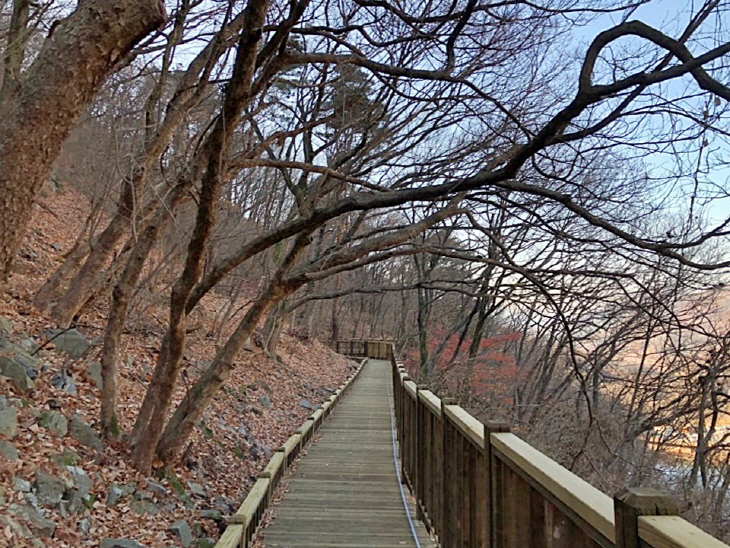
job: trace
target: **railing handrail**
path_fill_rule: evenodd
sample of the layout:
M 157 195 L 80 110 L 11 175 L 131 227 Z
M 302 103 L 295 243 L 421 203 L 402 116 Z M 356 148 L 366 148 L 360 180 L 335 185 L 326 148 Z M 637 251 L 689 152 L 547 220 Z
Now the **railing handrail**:
M 669 496 L 650 489 L 624 489 L 612 498 L 589 484 L 515 435 L 504 425 L 489 423 L 485 425 L 452 401 L 443 400 L 431 391 L 414 383 L 395 354 L 391 352 L 396 420 L 402 476 L 416 500 L 419 515 L 444 548 L 455 546 L 501 548 L 517 546 L 603 546 L 607 548 L 730 548 L 725 544 L 678 516 L 678 506 Z M 545 535 L 544 543 L 536 542 L 536 535 Z

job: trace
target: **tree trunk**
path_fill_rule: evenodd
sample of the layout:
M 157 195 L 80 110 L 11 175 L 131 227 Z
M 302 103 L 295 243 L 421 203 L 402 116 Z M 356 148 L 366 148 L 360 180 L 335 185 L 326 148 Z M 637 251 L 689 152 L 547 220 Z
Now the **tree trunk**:
M 142 424 L 139 416 L 135 428 L 136 434 L 143 433 L 138 439 L 132 455 L 135 466 L 144 473 L 149 473 L 157 446 L 172 399 L 184 352 L 187 302 L 202 273 L 203 263 L 215 221 L 215 214 L 221 189 L 227 174 L 227 164 L 232 136 L 243 108 L 249 100 L 262 28 L 268 8 L 268 0 L 251 0 L 244 11 L 246 21 L 240 38 L 232 75 L 223 102 L 222 110 L 194 162 L 192 173 L 194 179 L 202 175 L 200 198 L 195 227 L 190 242 L 183 272 L 172 290 L 170 320 L 166 337 L 167 349 L 164 363 L 159 361 L 156 368 L 159 372 L 150 388 L 156 396 L 147 424 Z
M 4 289 L 15 253 L 24 235 L 33 205 L 44 180 L 77 118 L 87 106 L 98 88 L 120 59 L 142 38 L 165 21 L 164 4 L 158 0 L 87 0 L 80 3 L 72 14 L 60 22 L 46 40 L 36 59 L 19 81 L 16 92 L 4 99 L 0 105 L 0 292 Z
M 104 336 L 104 341 L 101 358 L 101 372 L 103 382 L 101 408 L 101 420 L 102 432 L 106 438 L 118 438 L 119 432 L 116 410 L 117 406 L 117 395 L 118 353 L 123 329 L 132 295 L 141 275 L 143 267 L 152 249 L 157 242 L 162 231 L 170 222 L 172 213 L 181 202 L 188 187 L 181 184 L 173 190 L 140 236 L 137 244 L 134 248 L 123 272 L 112 293 L 112 302 Z

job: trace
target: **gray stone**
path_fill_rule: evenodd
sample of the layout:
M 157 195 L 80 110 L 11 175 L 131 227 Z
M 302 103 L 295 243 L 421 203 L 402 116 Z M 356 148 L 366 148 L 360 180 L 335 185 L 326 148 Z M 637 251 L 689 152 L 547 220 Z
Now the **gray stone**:
M 91 427 L 77 416 L 75 415 L 71 418 L 69 431 L 72 438 L 73 438 L 83 445 L 94 449 L 98 451 L 103 451 L 104 445 L 101 439 Z
M 182 545 L 186 548 L 190 546 L 193 540 L 192 532 L 187 522 L 183 520 L 179 520 L 174 522 L 170 528 L 170 531 L 175 535 L 180 538 Z
M 103 385 L 101 373 L 101 364 L 98 362 L 91 362 L 85 370 L 84 372 L 84 376 L 87 381 L 93 383 L 97 388 L 101 389 Z
M 53 376 L 52 382 L 52 386 L 57 389 L 65 392 L 69 394 L 73 395 L 77 394 L 77 390 L 74 379 L 70 376 L 60 371 Z
M 10 461 L 15 461 L 19 459 L 19 455 L 16 447 L 11 443 L 7 441 L 0 440 L 0 454 L 5 460 Z
M 196 496 L 203 498 L 207 496 L 206 492 L 202 485 L 198 483 L 187 481 L 187 485 L 191 493 Z
M 73 358 L 77 359 L 84 355 L 91 345 L 77 329 L 63 330 L 54 329 L 46 332 L 47 339 L 53 339 L 53 343 L 57 350 L 68 354 Z
M 0 395 L 0 410 L 3 410 L 8 408 L 11 407 L 11 404 L 7 397 L 3 395 Z
M 66 490 L 66 484 L 61 478 L 44 472 L 39 470 L 35 474 L 35 480 L 34 484 L 35 492 L 39 502 L 44 505 L 51 506 L 57 505 L 61 500 Z
M 263 408 L 268 409 L 272 407 L 271 398 L 267 395 L 263 395 L 258 398 L 259 405 L 260 404 Z
M 153 503 L 149 501 L 145 501 L 133 500 L 130 504 L 130 509 L 136 513 L 142 515 L 157 515 L 160 511 L 159 507 Z
M 118 500 L 124 496 L 123 490 L 119 487 L 113 484 L 109 489 L 107 493 L 106 504 L 108 506 L 114 506 L 118 501 Z
M 34 339 L 29 337 L 25 337 L 18 341 L 18 346 L 26 352 L 30 354 L 34 352 L 38 349 L 38 346 Z
M 43 537 L 51 537 L 55 531 L 56 525 L 54 522 L 46 519 L 35 509 L 29 506 L 14 503 L 8 507 L 8 511 L 10 514 L 20 518 L 31 524 L 31 528 L 39 535 Z
M 165 496 L 169 495 L 169 491 L 166 487 L 159 483 L 148 479 L 146 482 L 146 489 L 155 495 L 160 496 Z
M 0 411 L 0 435 L 4 436 L 7 438 L 12 438 L 17 435 L 18 429 L 17 416 L 17 412 L 15 408 L 11 407 Z
M 58 468 L 63 470 L 67 466 L 71 466 L 75 465 L 79 463 L 81 459 L 80 455 L 73 450 L 69 448 L 64 448 L 63 453 L 57 453 L 52 455 L 50 459 Z
M 203 509 L 199 511 L 199 516 L 203 519 L 222 520 L 223 517 L 220 511 L 212 509 Z
M 28 376 L 33 380 L 36 376 L 36 372 L 41 366 L 41 361 L 31 355 L 22 347 L 17 345 L 12 348 L 13 357 L 12 357 L 14 361 L 24 367 Z
M 80 532 L 84 534 L 88 534 L 91 528 L 91 523 L 89 519 L 87 518 L 83 518 L 78 522 L 77 526 Z
M 301 407 L 308 409 L 312 409 L 315 407 L 314 406 L 311 402 L 306 399 L 301 399 L 299 403 Z
M 33 390 L 34 384 L 29 376 L 25 367 L 13 360 L 7 357 L 0 357 L 0 374 L 5 377 L 9 378 L 17 390 L 24 392 L 29 392 Z
M 133 540 L 125 539 L 120 539 L 106 538 L 101 541 L 99 548 L 146 548 L 146 546 L 139 543 Z
M 215 506 L 224 514 L 232 514 L 232 508 L 224 498 L 217 494 L 214 501 Z
M 15 476 L 13 479 L 13 490 L 20 492 L 31 492 L 31 484 L 28 480 Z
M 44 411 L 38 419 L 38 424 L 47 429 L 56 437 L 64 437 L 68 431 L 68 421 L 62 413 L 55 411 Z
M 2 316 L 0 316 L 0 336 L 5 335 L 5 336 L 9 335 L 12 331 L 12 325 L 9 320 L 8 320 Z
M 93 486 L 93 481 L 83 469 L 77 466 L 67 466 L 67 470 L 71 473 L 75 487 L 81 494 L 84 497 L 88 496 Z
M 32 533 L 29 528 L 25 525 L 16 521 L 8 516 L 2 515 L 0 518 L 0 528 L 4 529 L 9 528 L 12 533 L 16 536 L 23 538 L 28 538 L 32 536 Z

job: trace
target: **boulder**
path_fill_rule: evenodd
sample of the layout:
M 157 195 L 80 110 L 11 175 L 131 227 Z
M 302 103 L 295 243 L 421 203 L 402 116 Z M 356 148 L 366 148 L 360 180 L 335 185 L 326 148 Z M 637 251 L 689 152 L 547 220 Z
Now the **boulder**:
M 79 463 L 81 459 L 80 455 L 73 450 L 69 448 L 64 448 L 63 452 L 54 454 L 49 457 L 55 466 L 62 470 L 67 466 L 71 466 L 75 465 Z
M 0 316 L 0 336 L 5 336 L 9 335 L 12 331 L 12 325 L 9 320 L 8 320 L 2 316 Z
M 77 359 L 84 355 L 91 345 L 77 329 L 61 330 L 55 329 L 46 331 L 46 336 L 48 340 L 52 339 L 56 349 L 69 355 L 73 358 Z
M 309 400 L 305 399 L 301 399 L 299 403 L 301 407 L 312 410 L 315 407 Z
M 101 439 L 91 427 L 77 416 L 75 415 L 71 418 L 69 430 L 71 437 L 83 445 L 99 451 L 103 451 L 104 445 Z
M 34 483 L 35 493 L 40 503 L 47 506 L 56 506 L 61 500 L 66 490 L 66 484 L 61 478 L 44 472 L 39 470 L 35 474 L 35 481 Z
M 70 376 L 59 370 L 54 376 L 52 380 L 52 385 L 55 389 L 61 390 L 69 394 L 73 395 L 77 394 L 77 390 L 74 379 Z
M 16 436 L 18 432 L 17 412 L 14 407 L 10 407 L 1 411 L 0 412 L 0 435 L 1 435 L 7 438 L 12 438 Z
M 8 441 L 0 440 L 0 454 L 5 460 L 10 461 L 18 461 L 19 457 L 18 451 L 14 445 Z
M 38 419 L 38 424 L 47 429 L 56 437 L 64 437 L 68 431 L 68 421 L 62 413 L 55 411 L 44 411 Z
M 35 509 L 27 505 L 14 503 L 8 507 L 8 513 L 26 521 L 26 522 L 30 523 L 32 529 L 41 537 L 51 537 L 55 531 L 56 525 L 54 522 L 46 519 Z
M 188 481 L 187 485 L 191 493 L 196 496 L 203 498 L 207 496 L 206 492 L 203 486 L 197 483 Z
M 17 476 L 13 476 L 13 490 L 20 492 L 26 493 L 31 491 L 31 484 L 29 481 Z
M 1 375 L 10 379 L 15 388 L 21 392 L 29 392 L 33 390 L 34 384 L 28 373 L 27 369 L 13 359 L 4 356 L 0 358 L 0 373 Z
M 193 536 L 190 527 L 186 521 L 182 520 L 177 520 L 179 521 L 174 522 L 170 528 L 170 531 L 181 540 L 183 547 L 188 548 L 191 544 L 193 540 Z
M 131 510 L 136 513 L 142 515 L 157 515 L 160 511 L 159 507 L 152 502 L 148 501 L 133 500 L 129 505 Z
M 148 479 L 146 482 L 146 489 L 150 492 L 157 496 L 165 496 L 169 495 L 169 490 L 163 485 L 157 482 Z
M 87 518 L 83 518 L 78 522 L 77 526 L 79 531 L 83 534 L 88 534 L 91 528 L 91 523 L 89 519 Z
M 120 539 L 106 538 L 101 541 L 99 548 L 146 548 L 146 546 L 139 543 L 133 540 L 125 539 Z
M 0 528 L 4 529 L 8 529 L 14 535 L 21 538 L 29 538 L 33 534 L 28 527 L 23 524 L 18 522 L 6 515 L 0 515 Z
M 267 395 L 263 395 L 258 398 L 259 405 L 260 404 L 263 408 L 268 409 L 272 407 L 272 403 L 270 397 Z
M 91 362 L 87 367 L 84 372 L 84 378 L 89 382 L 94 384 L 97 388 L 101 389 L 103 384 L 101 373 L 101 364 L 98 362 Z

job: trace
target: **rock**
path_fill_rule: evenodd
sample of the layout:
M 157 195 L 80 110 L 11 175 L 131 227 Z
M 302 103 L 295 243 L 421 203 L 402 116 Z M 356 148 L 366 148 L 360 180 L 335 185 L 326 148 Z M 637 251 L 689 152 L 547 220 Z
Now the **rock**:
M 246 436 L 248 432 L 247 428 L 245 425 L 241 425 L 234 431 L 237 433 L 241 435 L 242 436 Z
M 15 476 L 13 479 L 13 490 L 26 493 L 31 491 L 31 484 L 28 480 Z
M 73 438 L 83 445 L 94 449 L 98 451 L 103 451 L 104 445 L 101 439 L 91 427 L 77 416 L 75 414 L 71 419 L 69 428 L 71 437 Z
M 18 346 L 28 353 L 31 359 L 35 359 L 29 354 L 35 352 L 38 348 L 38 346 L 34 339 L 29 337 L 25 337 L 18 341 Z
M 200 538 L 196 539 L 195 543 L 194 548 L 214 548 L 216 541 L 209 537 Z
M 166 487 L 159 483 L 148 479 L 146 482 L 146 489 L 155 495 L 160 496 L 165 496 L 169 495 L 169 491 Z
M 112 485 L 107 493 L 106 504 L 108 506 L 114 506 L 118 501 L 118 500 L 124 496 L 122 489 L 115 485 Z
M 142 515 L 157 515 L 160 511 L 159 507 L 152 502 L 146 501 L 133 500 L 130 504 L 130 509 L 136 513 Z
M 308 409 L 310 409 L 310 410 L 314 408 L 314 405 L 310 404 L 312 403 L 306 399 L 301 399 L 299 403 L 301 407 Z
M 3 395 L 0 395 L 0 411 L 8 408 L 11 407 L 11 404 L 7 397 Z
M 62 247 L 59 244 L 55 243 L 51 243 L 50 246 L 51 248 L 60 253 L 62 251 Z
M 267 395 L 263 395 L 258 398 L 259 405 L 260 404 L 263 408 L 268 409 L 272 407 L 272 404 L 269 396 Z
M 51 537 L 55 531 L 56 525 L 54 522 L 46 519 L 36 510 L 30 506 L 13 503 L 8 508 L 8 512 L 13 515 L 22 519 L 31 524 L 31 526 L 39 536 L 46 537 Z
M 25 368 L 28 375 L 31 379 L 35 379 L 37 370 L 42 366 L 40 360 L 32 356 L 22 347 L 17 345 L 12 348 L 13 360 Z
M 203 498 L 207 496 L 206 492 L 202 485 L 197 483 L 188 481 L 187 485 L 191 493 L 196 496 Z
M 44 411 L 38 419 L 38 424 L 47 429 L 56 437 L 64 437 L 68 431 L 68 421 L 62 413 L 55 411 Z
M 35 492 L 39 502 L 44 505 L 51 506 L 57 505 L 61 500 L 66 490 L 66 484 L 61 478 L 44 472 L 39 470 L 35 474 L 35 480 L 34 484 Z
M 83 469 L 77 466 L 67 466 L 67 470 L 71 473 L 75 487 L 81 495 L 84 498 L 88 496 L 93 486 L 93 481 Z
M 77 526 L 80 532 L 84 534 L 88 534 L 91 528 L 91 523 L 89 519 L 87 518 L 83 518 L 78 522 Z
M 146 546 L 139 543 L 133 540 L 125 539 L 120 539 L 106 538 L 101 541 L 99 548 L 146 548 Z
M 80 455 L 73 450 L 69 448 L 64 448 L 63 452 L 59 453 L 53 454 L 50 458 L 54 465 L 60 469 L 64 470 L 66 466 L 73 466 L 79 463 L 81 459 Z
M 11 443 L 7 441 L 0 440 L 0 454 L 5 460 L 10 461 L 15 461 L 19 459 L 19 455 L 17 450 L 15 446 Z
M 7 438 L 12 438 L 17 435 L 18 429 L 17 416 L 17 412 L 15 408 L 11 407 L 0 411 L 0 435 L 4 436 Z
M 84 355 L 91 345 L 77 329 L 61 330 L 55 329 L 46 331 L 46 336 L 48 340 L 53 339 L 53 343 L 57 350 L 69 354 L 72 358 L 77 359 Z
M 186 548 L 190 546 L 192 542 L 193 538 L 192 532 L 187 522 L 183 520 L 175 521 L 170 528 L 170 531 L 175 535 L 180 538 L 182 545 Z
M 34 384 L 29 376 L 25 367 L 13 360 L 7 357 L 0 357 L 0 374 L 5 377 L 9 378 L 17 390 L 24 392 L 29 392 L 33 390 Z
M 53 376 L 52 382 L 52 386 L 57 389 L 62 390 L 67 393 L 73 395 L 77 394 L 75 382 L 72 377 L 60 371 Z
M 222 514 L 232 514 L 232 508 L 224 498 L 217 494 L 214 501 L 215 506 L 220 510 Z
M 8 320 L 2 316 L 0 316 L 0 336 L 5 336 L 9 335 L 12 331 L 12 325 L 9 320 Z
M 220 511 L 212 509 L 203 509 L 199 511 L 200 519 L 210 519 L 218 521 L 224 519 Z
M 14 520 L 8 516 L 2 515 L 0 518 L 0 528 L 5 529 L 9 529 L 12 534 L 21 538 L 28 538 L 32 536 L 32 533 L 28 527 Z
M 106 504 L 113 507 L 120 498 L 134 494 L 137 488 L 135 483 L 132 482 L 121 485 L 112 484 L 107 494 Z
M 250 410 L 251 410 L 252 413 L 258 416 L 262 416 L 263 415 L 263 411 L 260 409 L 254 406 L 252 406 Z
M 101 373 L 101 364 L 98 362 L 91 362 L 85 370 L 84 372 L 84 376 L 87 382 L 93 383 L 97 388 L 101 389 L 103 384 Z

